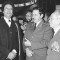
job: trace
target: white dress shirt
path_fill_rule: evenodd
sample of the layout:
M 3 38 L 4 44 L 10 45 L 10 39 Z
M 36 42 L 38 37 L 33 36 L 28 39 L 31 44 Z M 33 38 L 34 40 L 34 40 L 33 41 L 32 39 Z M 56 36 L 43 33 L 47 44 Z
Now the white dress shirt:
M 11 18 L 9 19 L 8 20 L 5 16 L 4 19 L 6 23 L 7 23 L 10 28 L 11 25 Z

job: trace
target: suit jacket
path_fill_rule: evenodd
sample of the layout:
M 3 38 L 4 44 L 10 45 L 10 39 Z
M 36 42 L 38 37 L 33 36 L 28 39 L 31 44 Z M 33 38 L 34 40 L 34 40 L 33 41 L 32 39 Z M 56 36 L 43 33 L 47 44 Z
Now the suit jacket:
M 60 28 L 59 30 L 54 36 L 51 41 L 49 45 L 49 48 L 47 52 L 48 56 L 47 54 L 47 59 L 45 60 L 60 60 Z
M 29 22 L 26 26 L 25 33 L 24 34 L 23 43 L 25 42 L 25 38 L 29 39 L 31 34 L 33 33 L 34 29 L 34 23 L 33 22 Z M 23 46 L 24 51 L 25 53 L 26 46 L 24 46 L 24 43 Z
M 2 19 L 4 18 L 0 19 L 0 59 L 2 60 L 6 59 L 7 55 L 8 57 L 9 52 L 13 50 L 14 49 L 16 49 L 17 53 L 18 51 L 18 43 L 17 30 L 15 23 L 12 21 L 11 24 L 10 29 L 4 19 Z
M 51 40 L 53 36 L 53 32 L 51 27 L 47 24 L 42 21 L 41 21 L 34 31 L 30 34 L 32 35 L 29 35 L 29 39 L 27 36 L 27 39 L 31 42 L 31 46 L 29 47 L 28 48 L 32 51 L 34 52 L 33 56 L 26 59 L 29 60 L 41 60 L 39 59 L 44 60 L 46 59 L 47 52 L 47 48 L 48 44 Z

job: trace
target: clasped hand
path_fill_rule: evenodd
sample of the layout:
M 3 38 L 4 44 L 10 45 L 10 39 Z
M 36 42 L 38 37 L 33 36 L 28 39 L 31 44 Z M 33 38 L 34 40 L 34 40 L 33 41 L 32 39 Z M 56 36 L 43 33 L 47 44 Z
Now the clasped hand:
M 7 59 L 10 59 L 11 60 L 15 58 L 17 53 L 16 50 L 13 49 L 8 55 Z
M 31 42 L 27 39 L 25 38 L 26 41 L 24 43 L 25 46 L 31 46 Z
M 26 55 L 29 57 L 31 57 L 33 53 L 29 48 L 26 48 Z

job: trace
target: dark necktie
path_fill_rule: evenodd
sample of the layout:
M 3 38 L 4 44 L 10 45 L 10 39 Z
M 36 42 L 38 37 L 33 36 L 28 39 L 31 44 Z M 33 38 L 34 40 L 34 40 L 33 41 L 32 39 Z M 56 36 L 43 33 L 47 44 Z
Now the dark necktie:
M 34 31 L 36 28 L 36 23 L 34 23 Z
M 11 20 L 8 21 L 11 22 Z
M 9 20 L 9 24 L 8 22 L 9 28 L 11 25 L 11 20 Z

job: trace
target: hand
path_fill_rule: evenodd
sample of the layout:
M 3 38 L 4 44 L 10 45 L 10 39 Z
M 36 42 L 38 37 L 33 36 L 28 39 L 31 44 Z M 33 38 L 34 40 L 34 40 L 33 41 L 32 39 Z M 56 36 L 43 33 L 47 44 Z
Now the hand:
M 31 46 L 31 42 L 28 40 L 24 42 L 24 45 L 27 46 Z
M 12 50 L 13 54 L 16 54 L 18 52 L 14 49 Z
M 27 48 L 26 49 L 26 55 L 29 57 L 31 57 L 33 53 L 32 51 Z
M 7 58 L 8 59 L 14 59 L 16 56 L 16 52 L 13 48 L 12 52 L 10 52 Z
M 27 28 L 23 25 L 21 25 L 21 29 L 24 30 Z
M 25 46 L 31 46 L 31 42 L 27 39 L 25 38 L 26 41 L 24 43 Z
M 51 49 L 54 51 L 59 52 L 59 43 L 56 41 L 54 41 L 51 46 Z

